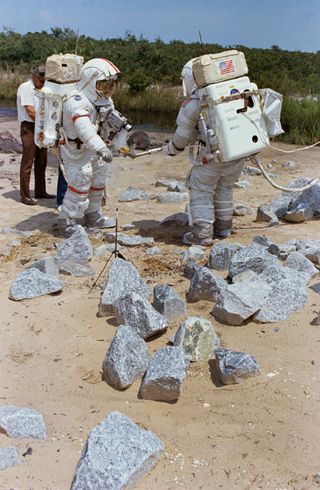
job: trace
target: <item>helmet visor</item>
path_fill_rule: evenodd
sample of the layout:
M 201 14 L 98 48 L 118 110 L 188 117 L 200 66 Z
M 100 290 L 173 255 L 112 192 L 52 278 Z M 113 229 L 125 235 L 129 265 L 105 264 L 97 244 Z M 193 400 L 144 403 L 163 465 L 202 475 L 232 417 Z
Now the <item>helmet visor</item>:
M 112 78 L 110 77 L 109 79 L 99 80 L 96 83 L 96 91 L 99 96 L 103 98 L 110 97 L 114 94 L 117 88 L 118 83 L 116 78 Z

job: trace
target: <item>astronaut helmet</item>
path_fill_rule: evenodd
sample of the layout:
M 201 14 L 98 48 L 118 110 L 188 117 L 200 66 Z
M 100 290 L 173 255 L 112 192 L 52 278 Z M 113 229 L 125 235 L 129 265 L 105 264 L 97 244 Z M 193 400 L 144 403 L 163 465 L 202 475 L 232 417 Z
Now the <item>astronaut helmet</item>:
M 78 89 L 82 91 L 92 104 L 102 99 L 106 99 L 112 96 L 116 89 L 117 85 L 118 75 L 120 74 L 120 70 L 110 61 L 104 58 L 94 58 L 85 63 L 81 69 L 80 80 L 78 83 Z
M 186 98 L 187 97 L 191 96 L 195 91 L 198 88 L 195 80 L 193 74 L 192 67 L 194 59 L 190 59 L 184 66 L 181 73 L 183 90 L 183 94 Z

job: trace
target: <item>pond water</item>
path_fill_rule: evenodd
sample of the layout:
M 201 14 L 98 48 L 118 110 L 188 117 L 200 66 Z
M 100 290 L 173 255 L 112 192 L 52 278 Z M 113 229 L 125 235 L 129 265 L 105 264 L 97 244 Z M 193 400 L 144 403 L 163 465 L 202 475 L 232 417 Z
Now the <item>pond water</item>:
M 136 129 L 142 129 L 146 131 L 150 131 L 169 132 L 174 130 L 175 126 L 176 114 L 172 113 L 173 114 L 155 112 L 139 111 L 127 111 L 125 115 L 127 118 L 129 123 Z M 0 107 L 0 117 L 17 117 L 17 111 L 16 107 Z

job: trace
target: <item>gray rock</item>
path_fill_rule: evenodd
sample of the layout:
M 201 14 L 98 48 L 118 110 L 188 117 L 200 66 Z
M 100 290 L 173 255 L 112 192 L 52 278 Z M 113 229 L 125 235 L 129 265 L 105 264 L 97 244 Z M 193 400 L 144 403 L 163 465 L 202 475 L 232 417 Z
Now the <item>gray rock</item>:
M 6 469 L 20 464 L 22 463 L 16 448 L 13 446 L 10 447 L 0 448 L 0 470 Z
M 26 270 L 17 275 L 11 286 L 9 294 L 9 298 L 13 300 L 18 301 L 25 299 L 29 299 L 49 294 L 55 293 L 62 290 L 65 284 L 55 276 L 48 275 L 41 272 L 38 269 L 32 268 L 27 270 Z
M 235 253 L 242 249 L 242 245 L 235 243 L 219 243 L 212 246 L 208 262 L 208 267 L 215 270 L 220 270 L 220 271 L 228 269 L 232 258 Z
M 8 405 L 0 407 L 0 429 L 10 437 L 21 438 L 29 438 L 46 439 L 46 430 L 42 415 L 34 409 L 19 407 L 12 405 Z
M 262 246 L 254 243 L 246 247 L 244 247 L 233 255 L 231 259 L 229 271 L 229 275 L 233 277 L 242 272 L 249 269 L 255 272 L 260 273 L 269 265 L 274 264 L 278 264 L 278 260 Z
M 110 385 L 116 389 L 123 390 L 127 388 L 138 378 L 144 375 L 147 369 L 149 360 L 148 348 L 145 342 L 130 325 L 120 325 L 117 329 L 105 357 L 102 368 L 103 372 L 103 379 Z
M 154 247 L 147 249 L 146 254 L 150 256 L 161 255 L 162 253 L 161 249 L 158 247 Z
M 246 204 L 236 204 L 234 207 L 233 211 L 233 215 L 236 216 L 245 216 L 250 215 L 252 214 L 252 210 L 250 206 Z
M 175 320 L 181 317 L 186 315 L 186 306 L 184 301 L 180 297 L 173 287 L 166 285 L 159 285 L 154 287 L 154 298 L 153 307 L 160 313 L 170 322 Z
M 248 189 L 253 185 L 247 180 L 241 180 L 234 183 L 234 188 L 247 189 Z
M 313 210 L 309 207 L 304 207 L 295 208 L 294 210 L 288 211 L 285 213 L 284 218 L 285 221 L 295 223 L 299 223 L 310 220 L 313 218 Z
M 90 260 L 93 255 L 93 251 L 89 237 L 86 231 L 81 227 L 68 239 L 61 242 L 58 247 L 56 256 L 59 262 L 63 260 L 72 259 L 85 259 Z
M 155 187 L 164 187 L 168 188 L 169 185 L 173 182 L 172 179 L 159 179 L 154 183 Z M 176 182 L 178 181 L 173 181 Z
M 163 192 L 165 193 L 160 193 L 158 196 L 158 202 L 163 203 L 179 202 L 184 201 L 189 199 L 189 193 L 185 192 Z
M 243 170 L 243 174 L 246 175 L 259 176 L 263 173 L 262 172 L 259 168 L 249 166 L 245 166 Z
M 258 244 L 263 246 L 265 247 L 269 247 L 272 243 L 272 242 L 267 236 L 263 235 L 261 236 L 256 236 L 252 239 L 252 243 Z
M 229 285 L 225 289 L 224 291 L 221 291 L 212 312 L 215 319 L 222 323 L 229 325 L 240 325 L 246 320 L 252 316 L 267 302 L 268 298 L 273 288 L 260 278 L 256 276 L 251 278 L 247 281 Z
M 195 302 L 201 300 L 205 300 L 215 302 L 218 296 L 218 293 L 222 290 L 224 290 L 227 285 L 226 281 L 212 271 L 205 267 L 201 267 L 194 275 L 191 281 L 189 290 L 187 296 L 188 302 Z
M 193 245 L 186 250 L 183 256 L 182 261 L 185 263 L 189 260 L 195 261 L 203 259 L 205 255 L 205 252 L 201 246 Z
M 286 161 L 288 162 L 283 162 L 282 165 L 283 167 L 292 168 L 296 166 L 294 165 L 296 165 L 294 161 Z
M 103 257 L 108 251 L 108 245 L 104 244 L 103 244 L 99 246 L 94 250 L 94 255 L 98 257 Z
M 175 224 L 179 226 L 184 226 L 188 225 L 188 214 L 183 212 L 178 212 L 180 213 L 175 213 L 163 219 L 160 223 L 160 225 L 166 225 Z
M 3 227 L 1 228 L 0 229 L 0 233 L 3 234 L 7 235 L 8 234 L 14 234 L 18 236 L 24 237 L 28 237 L 32 235 L 32 232 L 28 231 L 18 230 L 20 229 L 7 227 Z
M 57 276 L 59 273 L 59 266 L 58 261 L 56 257 L 46 257 L 48 258 L 43 258 L 36 261 L 32 263 L 28 266 L 27 265 L 26 270 L 33 268 L 37 269 L 43 273 L 54 276 Z
M 286 266 L 296 270 L 306 272 L 310 277 L 310 278 L 318 274 L 319 274 L 319 270 L 315 267 L 311 261 L 298 252 L 294 252 L 292 253 L 287 256 L 285 263 Z
M 118 244 L 129 247 L 142 246 L 150 246 L 150 247 L 154 245 L 154 238 L 152 237 L 143 237 L 139 235 L 130 236 L 123 233 L 118 233 L 117 238 L 117 240 Z M 104 234 L 104 238 L 107 242 L 112 243 L 116 242 L 115 241 L 115 233 L 111 233 L 109 232 Z
M 315 284 L 314 283 L 311 287 L 310 285 L 310 289 L 311 289 L 318 294 L 320 294 L 320 282 L 319 282 Z
M 183 274 L 186 278 L 191 280 L 197 271 L 201 269 L 202 266 L 198 265 L 200 264 L 197 264 L 191 260 L 188 260 L 185 264 Z
M 124 224 L 120 227 L 125 231 L 127 231 L 132 230 L 136 228 L 134 224 Z
M 80 260 L 80 259 L 76 260 L 72 259 L 67 259 L 59 261 L 59 270 L 63 273 L 69 275 L 80 277 L 91 276 L 95 274 L 95 270 L 91 267 L 88 261 L 84 259 Z
M 295 203 L 298 204 L 297 200 L 301 193 L 297 192 L 283 192 L 277 196 L 275 200 L 271 203 L 270 208 L 276 215 L 278 218 L 282 218 L 288 210 L 296 206 L 291 204 Z M 304 186 L 310 182 L 310 178 L 302 177 L 290 182 L 287 187 L 292 189 L 295 188 L 299 188 Z
M 272 211 L 270 207 L 266 205 L 260 205 L 258 208 L 257 212 L 256 221 L 259 222 L 263 221 L 262 222 L 266 221 L 267 222 L 269 227 L 276 226 L 279 224 L 278 218 L 276 214 Z
M 143 200 L 147 201 L 149 198 L 149 194 L 141 189 L 137 189 L 130 187 L 123 192 L 122 192 L 119 198 L 119 202 L 127 202 Z
M 134 291 L 144 298 L 149 299 L 151 293 L 149 287 L 142 278 L 134 265 L 130 262 L 116 257 L 112 262 L 99 306 L 99 316 L 105 316 L 113 312 L 113 306 L 116 300 L 132 291 Z
M 249 269 L 248 269 L 233 277 L 233 284 L 235 284 L 247 282 L 252 279 L 255 278 L 259 277 L 259 275 L 255 272 Z
M 181 347 L 187 357 L 192 361 L 202 361 L 212 358 L 213 350 L 220 345 L 220 340 L 213 327 L 210 321 L 200 317 L 190 317 L 183 322 L 177 331 L 173 342 L 176 347 Z
M 276 256 L 277 257 L 281 260 L 285 260 L 288 256 L 290 254 L 296 251 L 296 242 L 294 239 L 283 244 L 279 244 L 271 243 L 267 249 L 269 253 Z
M 306 305 L 308 297 L 306 287 L 309 280 L 310 276 L 304 272 L 297 271 L 285 266 L 275 265 L 271 265 L 262 272 L 261 277 L 265 280 L 272 286 L 272 290 L 266 304 L 260 309 L 259 313 L 255 316 L 255 320 L 262 323 L 269 323 L 276 322 L 287 319 L 289 314 L 302 308 Z
M 320 213 L 320 183 L 317 183 L 310 188 L 302 192 L 292 201 L 289 208 L 294 210 L 303 207 L 310 208 L 315 214 Z M 306 178 L 306 182 L 311 180 Z
M 300 240 L 296 242 L 296 247 L 297 251 L 303 255 L 312 262 L 317 265 L 320 265 L 320 240 L 312 239 L 307 239 L 305 240 Z
M 186 374 L 186 369 L 189 361 L 180 347 L 163 347 L 157 351 L 154 357 L 150 360 L 148 369 L 140 387 L 140 395 L 143 399 L 147 399 L 159 401 L 166 401 L 168 402 L 177 400 L 181 393 L 182 384 Z
M 140 428 L 124 415 L 118 412 L 111 412 L 104 420 L 90 431 L 88 438 L 77 466 L 70 490 L 118 490 L 134 486 L 148 473 L 158 460 L 164 448 L 163 444 L 157 436 L 151 432 Z
M 217 365 L 221 381 L 225 384 L 236 384 L 241 382 L 241 380 L 261 373 L 255 357 L 243 352 L 238 352 L 220 348 L 215 350 L 215 354 L 217 362 Z
M 169 183 L 168 188 L 167 186 L 168 191 L 174 192 L 178 192 L 182 193 L 183 192 L 187 192 L 188 194 L 188 190 L 184 182 L 174 181 L 173 181 Z
M 167 320 L 157 311 L 156 311 L 148 301 L 134 291 L 131 291 L 125 296 L 118 298 L 113 305 L 118 324 L 122 324 L 129 325 L 134 328 L 138 335 L 144 339 L 146 339 L 158 333 L 163 332 L 167 329 Z

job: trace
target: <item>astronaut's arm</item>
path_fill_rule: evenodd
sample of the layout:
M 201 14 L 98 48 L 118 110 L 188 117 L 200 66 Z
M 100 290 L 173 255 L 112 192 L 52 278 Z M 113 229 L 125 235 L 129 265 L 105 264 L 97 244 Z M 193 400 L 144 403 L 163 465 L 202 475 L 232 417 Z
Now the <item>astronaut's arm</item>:
M 87 147 L 89 149 L 95 152 L 99 151 L 106 146 L 105 142 L 102 139 L 97 133 L 96 127 L 92 124 L 90 116 L 87 111 L 83 110 L 84 111 L 80 111 L 75 115 L 72 118 L 77 134 L 80 139 Z
M 170 142 L 162 148 L 163 152 L 167 155 L 174 156 L 183 151 L 185 147 L 195 140 L 196 128 L 199 115 L 198 107 L 194 104 L 190 104 L 189 107 L 187 105 L 183 105 L 180 109 L 177 119 L 177 128 Z

